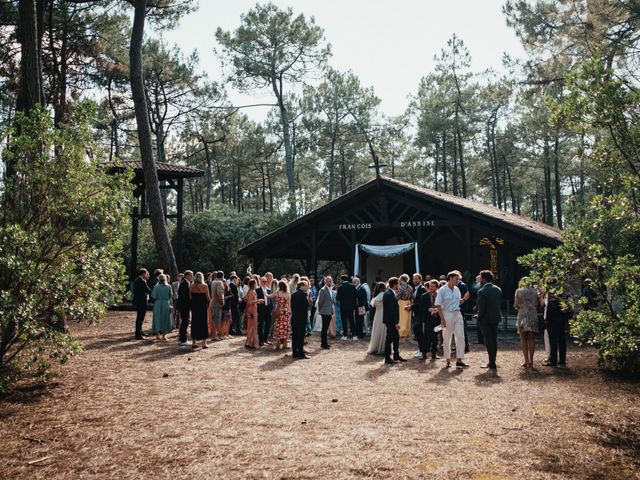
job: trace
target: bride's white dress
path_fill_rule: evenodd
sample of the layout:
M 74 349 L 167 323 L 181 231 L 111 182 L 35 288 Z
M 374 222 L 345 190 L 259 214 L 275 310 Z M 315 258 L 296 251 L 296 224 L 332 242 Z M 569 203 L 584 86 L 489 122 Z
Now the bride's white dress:
M 384 292 L 380 292 L 371 302 L 371 306 L 375 307 L 375 314 L 372 326 L 371 336 L 369 346 L 367 353 L 370 354 L 384 354 L 385 341 L 386 337 L 386 327 L 383 323 L 383 296 Z

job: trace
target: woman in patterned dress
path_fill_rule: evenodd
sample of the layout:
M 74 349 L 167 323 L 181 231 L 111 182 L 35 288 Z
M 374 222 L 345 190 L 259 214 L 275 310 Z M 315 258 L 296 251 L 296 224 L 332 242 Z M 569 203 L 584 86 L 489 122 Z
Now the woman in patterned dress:
M 244 314 L 247 328 L 247 337 L 245 347 L 249 349 L 256 349 L 258 345 L 258 332 L 257 328 L 258 322 L 257 304 L 265 301 L 257 298 L 256 289 L 257 284 L 255 279 L 251 278 L 248 282 L 247 286 L 248 288 L 244 298 L 246 305 Z
M 411 317 L 412 315 L 410 310 L 406 310 L 405 307 L 411 305 L 411 302 L 413 294 L 413 289 L 409 284 L 409 277 L 406 273 L 399 277 L 399 284 L 397 296 L 398 299 L 400 320 L 399 325 L 399 334 L 402 339 L 407 340 L 411 335 Z
M 278 282 L 278 290 L 272 294 L 276 300 L 276 307 L 279 311 L 279 314 L 275 320 L 273 338 L 277 341 L 275 348 L 276 350 L 283 349 L 288 349 L 287 345 L 291 330 L 291 325 L 290 321 L 291 315 L 291 310 L 290 301 L 291 297 L 287 282 L 282 280 Z
M 530 285 L 529 277 L 523 277 L 519 283 L 519 287 L 515 293 L 514 307 L 517 311 L 517 326 L 521 347 L 524 357 L 523 367 L 530 368 L 533 366 L 533 359 L 535 347 L 535 335 L 538 331 L 538 308 L 541 304 L 540 295 L 536 288 Z

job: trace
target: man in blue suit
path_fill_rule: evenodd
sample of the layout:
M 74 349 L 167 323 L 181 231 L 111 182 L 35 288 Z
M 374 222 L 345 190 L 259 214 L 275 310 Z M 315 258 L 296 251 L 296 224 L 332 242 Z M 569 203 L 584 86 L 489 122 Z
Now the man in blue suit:
M 399 353 L 399 307 L 396 295 L 398 290 L 398 277 L 391 277 L 388 282 L 388 287 L 383 296 L 383 323 L 387 326 L 385 345 L 385 364 L 393 364 L 397 362 L 405 362 L 406 360 L 401 357 Z M 391 354 L 391 346 L 393 343 L 394 355 L 392 359 Z

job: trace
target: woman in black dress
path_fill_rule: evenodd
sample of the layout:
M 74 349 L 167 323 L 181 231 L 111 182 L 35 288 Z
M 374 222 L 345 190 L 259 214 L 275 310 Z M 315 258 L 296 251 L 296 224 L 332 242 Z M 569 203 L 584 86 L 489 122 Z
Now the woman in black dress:
M 191 301 L 191 326 L 192 348 L 197 349 L 196 340 L 201 340 L 203 349 L 209 348 L 206 341 L 208 334 L 208 309 L 210 298 L 209 289 L 204 280 L 204 276 L 201 272 L 197 272 L 194 278 L 194 282 L 189 289 Z

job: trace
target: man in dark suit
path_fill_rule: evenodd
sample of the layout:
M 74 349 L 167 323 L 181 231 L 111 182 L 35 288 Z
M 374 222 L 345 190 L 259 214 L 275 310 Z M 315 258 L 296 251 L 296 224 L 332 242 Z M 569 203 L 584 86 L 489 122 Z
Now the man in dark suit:
M 231 293 L 231 297 L 229 301 L 232 321 L 231 322 L 231 335 L 237 336 L 242 335 L 240 314 L 239 307 L 239 291 L 238 287 L 239 283 L 239 278 L 235 273 L 230 276 L 229 287 Z
M 423 324 L 424 330 L 424 354 L 431 352 L 431 359 L 435 360 L 439 358 L 437 354 L 438 342 L 438 334 L 433 330 L 441 323 L 438 313 L 437 307 L 435 301 L 437 295 L 438 283 L 437 279 L 428 281 L 428 290 L 421 295 L 418 309 L 420 320 Z
M 351 329 L 351 334 L 356 341 L 357 337 L 355 326 L 354 314 L 357 307 L 357 294 L 355 286 L 350 282 L 350 277 L 346 275 L 342 275 L 341 278 L 342 281 L 339 287 L 337 288 L 336 299 L 340 304 L 340 311 L 343 329 L 343 335 L 342 340 L 348 340 L 349 329 Z
M 178 293 L 177 306 L 180 316 L 179 341 L 181 346 L 190 346 L 187 340 L 187 330 L 189 323 L 189 318 L 191 303 L 189 288 L 193 279 L 193 272 L 189 270 L 185 270 L 183 278 L 178 287 Z
M 132 288 L 132 303 L 136 309 L 135 339 L 140 340 L 144 340 L 145 338 L 142 333 L 142 327 L 146 313 L 151 290 L 148 285 L 149 273 L 145 268 L 139 269 L 137 278 L 133 281 Z
M 418 343 L 419 351 L 414 354 L 415 357 L 421 357 L 422 359 L 426 359 L 426 335 L 424 329 L 425 325 L 419 307 L 420 300 L 423 293 L 425 293 L 425 289 L 422 284 L 422 276 L 418 273 L 414 273 L 412 278 L 413 288 L 413 293 L 411 303 L 411 305 L 404 307 L 412 312 L 412 329 Z
M 308 286 L 306 282 L 302 281 L 297 284 L 297 290 L 291 296 L 291 315 L 292 337 L 292 351 L 294 360 L 309 358 L 303 350 L 306 324 L 308 314 L 308 310 L 310 306 L 309 299 L 307 292 Z
M 501 289 L 493 284 L 494 277 L 492 272 L 488 270 L 482 270 L 480 273 L 480 282 L 482 287 L 478 292 L 478 326 L 482 332 L 489 359 L 488 364 L 481 365 L 481 367 L 496 370 L 497 340 L 497 329 L 501 316 L 501 308 L 502 294 Z
M 270 297 L 271 291 L 268 287 L 268 282 L 266 277 L 261 277 L 260 282 L 256 289 L 257 298 L 260 300 L 264 299 L 265 302 L 258 303 L 257 310 L 258 308 L 258 330 L 259 344 L 260 346 L 267 345 L 272 345 L 268 340 L 268 336 L 270 332 L 272 320 L 271 317 L 272 305 Z
M 356 334 L 359 339 L 364 338 L 364 320 L 366 313 L 369 309 L 369 305 L 367 299 L 367 293 L 365 289 L 361 284 L 359 277 L 354 277 L 353 284 L 356 289 L 356 303 L 357 303 L 355 312 L 356 316 L 355 324 L 356 328 Z
M 387 326 L 385 345 L 385 364 L 393 364 L 397 361 L 404 362 L 407 361 L 401 357 L 399 353 L 399 307 L 396 295 L 398 290 L 398 277 L 391 277 L 388 282 L 388 287 L 383 296 L 383 323 Z M 391 346 L 393 343 L 394 356 L 391 358 Z

